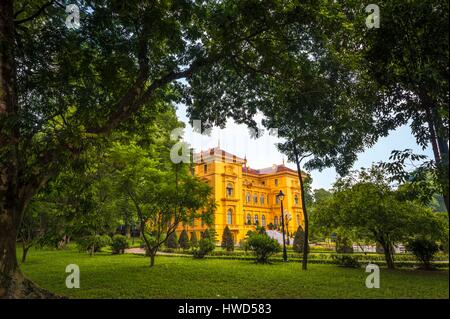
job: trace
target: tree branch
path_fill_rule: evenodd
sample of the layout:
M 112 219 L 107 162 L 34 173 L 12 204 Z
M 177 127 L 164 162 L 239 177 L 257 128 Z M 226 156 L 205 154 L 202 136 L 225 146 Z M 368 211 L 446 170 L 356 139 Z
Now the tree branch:
M 46 3 L 35 12 L 35 13 L 28 17 L 20 20 L 14 20 L 14 23 L 18 25 L 32 20 L 39 16 L 47 7 L 51 6 L 54 2 L 54 0 L 52 0 Z M 20 10 L 15 14 L 18 15 L 24 9 Z

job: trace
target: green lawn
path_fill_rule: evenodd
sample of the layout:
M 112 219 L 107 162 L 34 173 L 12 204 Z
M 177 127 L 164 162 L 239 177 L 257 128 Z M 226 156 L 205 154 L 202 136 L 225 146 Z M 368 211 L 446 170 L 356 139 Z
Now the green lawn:
M 45 251 L 32 249 L 26 263 L 21 265 L 24 273 L 40 285 L 54 292 L 74 298 L 445 298 L 449 298 L 448 277 L 448 270 L 442 271 L 394 270 L 381 269 L 381 286 L 378 290 L 365 288 L 365 279 L 367 275 L 364 269 L 348 269 L 330 265 L 311 264 L 308 271 L 302 271 L 298 263 L 276 263 L 269 265 L 257 265 L 251 261 L 210 259 L 200 260 L 184 257 L 172 257 L 158 256 L 154 267 L 150 269 L 148 258 L 131 254 L 121 255 L 112 255 L 101 253 L 92 257 L 74 250 L 56 251 Z M 69 289 L 65 287 L 65 267 L 71 263 L 79 265 L 81 276 L 81 289 Z

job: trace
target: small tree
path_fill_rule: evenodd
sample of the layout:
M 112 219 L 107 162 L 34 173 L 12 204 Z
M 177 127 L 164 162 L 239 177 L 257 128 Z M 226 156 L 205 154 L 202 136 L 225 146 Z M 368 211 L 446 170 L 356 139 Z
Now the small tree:
M 174 232 L 169 235 L 167 240 L 167 244 L 166 244 L 168 248 L 177 249 L 179 247 L 178 240 L 176 233 L 177 232 Z
M 188 235 L 186 230 L 183 230 L 180 235 L 179 242 L 180 247 L 185 250 L 189 249 L 190 247 L 190 245 Z
M 354 253 L 352 241 L 347 237 L 345 236 L 338 235 L 336 239 L 336 252 L 339 253 Z
M 422 264 L 424 269 L 428 270 L 432 269 L 431 261 L 432 261 L 434 256 L 438 251 L 438 246 L 436 242 L 431 240 L 424 237 L 419 237 L 411 240 L 407 243 L 407 249 L 412 252 L 415 256 Z
M 192 232 L 191 239 L 190 238 L 190 243 L 191 247 L 195 247 L 198 246 L 198 242 L 196 234 L 196 232 Z
M 253 251 L 256 257 L 256 263 L 267 263 L 270 256 L 276 253 L 281 251 L 281 247 L 278 242 L 274 239 L 270 238 L 268 235 L 264 234 L 252 233 L 247 240 L 248 248 Z
M 303 253 L 304 242 L 305 238 L 305 234 L 303 228 L 300 226 L 299 226 L 295 234 L 294 240 L 293 243 L 293 250 L 298 253 Z
M 223 231 L 221 247 L 227 250 L 228 251 L 233 251 L 234 249 L 234 240 L 231 232 L 227 225 Z

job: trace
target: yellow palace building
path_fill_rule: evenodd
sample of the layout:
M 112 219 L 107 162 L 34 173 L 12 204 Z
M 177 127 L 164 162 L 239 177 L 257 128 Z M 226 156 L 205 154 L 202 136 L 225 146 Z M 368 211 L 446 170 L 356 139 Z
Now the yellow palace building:
M 213 188 L 213 195 L 217 206 L 214 216 L 214 227 L 220 240 L 225 227 L 228 226 L 232 233 L 237 245 L 244 238 L 249 230 L 255 230 L 257 226 L 263 226 L 268 230 L 273 229 L 273 233 L 281 229 L 281 214 L 280 201 L 276 196 L 280 190 L 285 194 L 283 204 L 285 219 L 285 230 L 290 234 L 294 233 L 299 225 L 303 225 L 303 216 L 301 203 L 300 190 L 297 172 L 283 165 L 274 165 L 268 168 L 258 169 L 253 169 L 247 166 L 247 161 L 217 147 L 194 154 L 195 174 L 205 180 Z M 207 227 L 200 219 L 194 221 L 189 225 L 180 226 L 178 230 L 187 229 L 190 238 L 195 231 L 198 239 Z

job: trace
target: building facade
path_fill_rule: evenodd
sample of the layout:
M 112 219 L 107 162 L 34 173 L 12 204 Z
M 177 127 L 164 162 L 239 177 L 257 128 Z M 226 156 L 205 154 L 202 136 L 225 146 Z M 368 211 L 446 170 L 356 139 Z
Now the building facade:
M 217 206 L 214 216 L 214 227 L 220 240 L 225 227 L 228 226 L 232 233 L 236 244 L 243 240 L 249 230 L 255 230 L 257 226 L 263 226 L 267 229 L 281 230 L 281 204 L 276 195 L 281 191 L 285 194 L 283 202 L 286 232 L 293 234 L 297 229 L 299 225 L 304 225 L 298 177 L 297 172 L 283 165 L 274 165 L 268 168 L 258 169 L 253 169 L 247 166 L 246 160 L 229 153 L 217 147 L 194 155 L 195 169 L 195 174 L 205 180 L 212 188 L 212 192 Z M 180 225 L 178 233 L 185 228 L 188 232 L 190 238 L 195 231 L 198 239 L 207 227 L 201 220 L 193 220 L 190 224 Z

